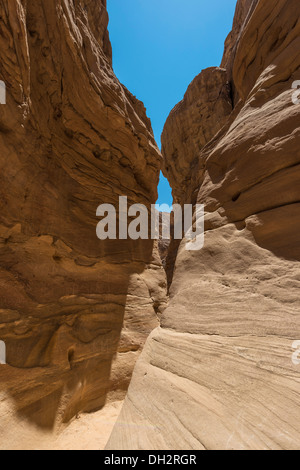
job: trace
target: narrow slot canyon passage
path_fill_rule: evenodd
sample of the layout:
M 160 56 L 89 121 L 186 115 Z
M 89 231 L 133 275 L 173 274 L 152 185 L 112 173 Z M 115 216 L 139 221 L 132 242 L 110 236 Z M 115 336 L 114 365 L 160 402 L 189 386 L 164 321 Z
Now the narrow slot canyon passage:
M 299 0 L 278 0 L 275 8 L 269 0 L 188 0 L 151 0 L 53 0 L 30 2 L 0 1 L 0 169 L 0 450 L 216 450 L 287 450 L 300 448 L 299 290 L 300 268 L 299 146 L 300 20 Z M 196 227 L 202 233 L 192 240 L 186 233 Z M 157 224 L 170 236 L 157 237 Z M 188 222 L 183 208 L 191 209 Z M 176 220 L 176 209 L 180 211 L 179 225 Z
M 224 41 L 232 27 L 232 21 L 236 5 L 236 0 L 229 0 L 225 5 L 218 1 L 209 3 L 191 0 L 187 6 L 178 0 L 172 2 L 155 0 L 150 4 L 142 3 L 137 0 L 130 0 L 122 5 L 117 0 L 108 0 L 107 5 L 109 17 L 109 24 L 108 28 L 113 51 L 113 68 L 119 80 L 140 100 L 144 103 L 153 128 L 155 139 L 159 148 L 161 148 L 161 135 L 168 116 L 173 107 L 182 100 L 188 86 L 195 76 L 199 74 L 201 70 L 221 62 Z M 171 187 L 166 177 L 161 173 L 158 189 L 158 197 L 157 204 L 171 207 L 173 202 Z

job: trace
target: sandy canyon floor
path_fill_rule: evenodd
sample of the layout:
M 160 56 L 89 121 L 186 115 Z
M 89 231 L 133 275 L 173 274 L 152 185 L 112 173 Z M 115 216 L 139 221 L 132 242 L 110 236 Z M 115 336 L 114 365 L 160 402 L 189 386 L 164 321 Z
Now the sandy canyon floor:
M 11 412 L 11 408 L 6 408 L 6 424 L 5 420 L 1 423 L 0 427 L 3 438 L 1 450 L 77 450 L 81 451 L 94 450 L 104 450 L 123 405 L 123 401 L 117 401 L 106 405 L 104 409 L 90 414 L 81 414 L 78 418 L 73 420 L 69 425 L 64 428 L 60 426 L 54 433 L 44 432 L 31 424 L 26 420 L 20 420 Z

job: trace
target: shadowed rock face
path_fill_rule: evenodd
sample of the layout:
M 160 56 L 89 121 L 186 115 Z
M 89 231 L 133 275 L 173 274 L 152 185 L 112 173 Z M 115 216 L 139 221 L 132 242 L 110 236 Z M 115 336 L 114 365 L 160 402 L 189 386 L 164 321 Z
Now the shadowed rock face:
M 7 365 L 0 368 L 0 432 L 2 449 L 13 415 L 47 429 L 52 429 L 57 422 L 70 420 L 76 413 L 102 407 L 108 398 L 122 398 L 128 385 L 134 364 L 147 336 L 158 324 L 157 314 L 162 311 L 165 300 L 165 276 L 156 247 L 150 242 L 100 242 L 96 236 L 96 208 L 103 203 L 117 204 L 119 196 L 127 195 L 130 203 L 139 202 L 148 205 L 156 201 L 161 159 L 144 106 L 119 83 L 112 70 L 111 49 L 107 29 L 108 18 L 105 0 L 52 0 L 42 1 L 0 0 L 0 74 L 7 87 L 7 105 L 0 107 L 0 190 L 1 196 L 0 229 L 0 337 L 7 345 Z M 7 400 L 10 411 L 1 416 L 1 409 L 8 409 L 3 400 Z
M 166 124 L 162 138 L 165 173 L 172 185 L 175 200 L 182 204 L 188 202 L 205 204 L 205 246 L 200 252 L 186 252 L 184 240 L 174 253 L 174 241 L 169 256 L 175 261 L 169 265 L 173 279 L 170 304 L 163 315 L 160 328 L 152 334 L 138 363 L 120 419 L 123 427 L 116 425 L 108 449 L 300 449 L 300 368 L 292 362 L 293 342 L 300 339 L 299 298 L 300 262 L 300 199 L 299 186 L 300 152 L 299 106 L 292 103 L 292 83 L 300 78 L 300 5 L 297 0 L 255 1 L 239 0 L 232 33 L 227 39 L 222 68 L 204 71 L 191 85 L 183 101 L 172 112 Z

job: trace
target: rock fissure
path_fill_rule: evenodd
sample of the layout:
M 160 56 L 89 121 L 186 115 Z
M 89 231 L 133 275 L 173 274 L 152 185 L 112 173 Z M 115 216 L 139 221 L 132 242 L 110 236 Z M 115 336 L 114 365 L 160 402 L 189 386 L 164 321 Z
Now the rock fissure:
M 117 409 L 129 390 L 125 403 L 110 439 L 107 449 L 181 450 L 225 449 L 298 449 L 300 445 L 299 370 L 292 359 L 294 341 L 300 338 L 299 303 L 300 258 L 299 139 L 298 127 L 300 107 L 292 103 L 292 83 L 300 77 L 300 8 L 298 0 L 278 0 L 275 7 L 269 0 L 238 0 L 231 33 L 226 40 L 222 64 L 202 71 L 190 84 L 182 101 L 170 113 L 162 133 L 162 155 L 158 148 L 144 106 L 114 76 L 105 0 L 52 0 L 31 2 L 6 0 L 0 1 L 0 53 L 1 75 L 7 86 L 7 105 L 0 107 L 0 176 L 1 198 L 0 225 L 0 339 L 6 343 L 7 361 L 0 368 L 0 432 L 2 448 L 43 448 L 46 435 L 52 437 L 81 414 L 101 409 L 105 418 L 106 410 Z M 118 206 L 119 196 L 125 194 L 132 203 L 155 204 L 161 168 L 171 184 L 175 204 L 205 205 L 205 246 L 197 252 L 186 251 L 186 240 L 113 240 L 99 241 L 96 236 L 96 209 L 102 202 Z

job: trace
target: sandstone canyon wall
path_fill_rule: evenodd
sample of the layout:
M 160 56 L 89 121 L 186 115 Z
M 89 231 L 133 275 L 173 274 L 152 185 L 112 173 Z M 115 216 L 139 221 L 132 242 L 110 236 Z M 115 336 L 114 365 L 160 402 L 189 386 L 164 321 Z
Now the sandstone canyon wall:
M 96 208 L 103 203 L 117 204 L 120 195 L 128 196 L 129 203 L 138 202 L 148 205 L 156 201 L 161 160 L 144 107 L 117 79 L 113 73 L 111 49 L 107 29 L 108 18 L 105 0 L 0 0 L 0 78 L 7 86 L 7 104 L 0 106 L 0 186 L 1 200 L 0 223 L 0 339 L 6 343 L 8 364 L 0 367 L 0 447 L 31 447 L 27 424 L 41 430 L 52 430 L 60 422 L 67 422 L 80 412 L 101 408 L 107 400 L 124 397 L 136 359 L 148 335 L 158 324 L 158 318 L 165 304 L 165 277 L 156 246 L 146 241 L 102 242 L 96 238 Z
M 185 251 L 185 239 L 179 245 L 172 242 L 167 265 L 171 297 L 169 306 L 163 314 L 160 327 L 152 333 L 138 362 L 121 415 L 109 442 L 108 449 L 300 449 L 300 367 L 292 362 L 293 343 L 300 338 L 300 189 L 300 106 L 292 103 L 292 83 L 300 78 L 300 5 L 298 0 L 239 0 L 232 32 L 227 39 L 222 67 L 205 70 L 191 84 L 182 102 L 175 107 L 166 123 L 162 138 L 165 175 L 171 183 L 175 201 L 179 203 L 203 203 L 205 207 L 205 246 L 200 252 Z

